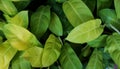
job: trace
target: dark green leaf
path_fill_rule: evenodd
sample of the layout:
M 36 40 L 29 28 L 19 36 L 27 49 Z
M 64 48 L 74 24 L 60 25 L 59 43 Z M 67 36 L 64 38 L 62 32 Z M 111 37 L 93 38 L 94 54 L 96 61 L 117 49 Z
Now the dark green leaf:
M 109 35 L 102 35 L 100 36 L 96 39 L 90 42 L 88 42 L 88 45 L 91 47 L 105 47 L 106 45 L 106 40 L 108 36 Z
M 40 6 L 35 13 L 32 14 L 31 19 L 30 25 L 31 31 L 34 35 L 35 33 L 35 35 L 38 39 L 42 36 L 43 36 L 47 29 L 49 25 L 50 21 L 50 6 Z
M 79 25 L 72 30 L 68 35 L 66 39 L 67 40 L 74 43 L 83 43 L 91 41 L 95 39 L 100 36 L 103 31 L 103 27 L 101 25 L 101 20 L 99 19 L 94 19 L 96 20 L 91 20 Z
M 116 29 L 120 30 L 120 27 L 119 26 L 120 26 L 120 23 L 114 10 L 111 9 L 102 9 L 101 11 L 99 11 L 99 15 L 104 23 L 106 24 L 106 26 L 111 29 L 111 28 L 116 31 L 115 29 L 113 28 L 114 26 Z M 112 26 L 113 26 L 113 27 Z
M 59 59 L 62 69 L 82 69 L 82 64 L 77 56 L 74 51 L 70 46 L 68 43 L 65 43 L 62 49 L 61 54 Z
M 44 51 L 43 49 L 42 61 L 42 65 L 43 67 L 47 67 L 51 65 L 56 61 L 57 61 L 57 60 L 60 55 L 62 45 L 61 44 L 60 40 L 52 34 L 48 37 L 48 38 L 45 44 Z
M 70 22 L 74 27 L 77 26 L 82 23 L 88 21 L 92 19 L 94 19 L 94 18 L 91 12 L 87 6 L 86 6 L 82 0 L 67 0 L 69 1 L 65 1 L 63 4 L 63 10 L 65 14 Z

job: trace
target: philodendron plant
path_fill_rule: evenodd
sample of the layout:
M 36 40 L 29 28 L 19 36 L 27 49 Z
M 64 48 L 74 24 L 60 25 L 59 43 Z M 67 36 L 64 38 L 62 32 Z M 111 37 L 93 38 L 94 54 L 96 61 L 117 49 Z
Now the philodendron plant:
M 0 69 L 120 69 L 120 15 L 120 0 L 0 0 Z

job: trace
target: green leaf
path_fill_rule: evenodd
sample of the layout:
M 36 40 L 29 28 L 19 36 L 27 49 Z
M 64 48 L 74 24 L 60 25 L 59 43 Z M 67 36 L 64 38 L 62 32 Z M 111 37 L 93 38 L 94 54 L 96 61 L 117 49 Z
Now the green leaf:
M 61 22 L 58 16 L 54 13 L 51 14 L 51 19 L 49 27 L 50 31 L 57 35 L 58 36 L 62 36 L 63 34 L 63 30 Z
M 96 39 L 90 42 L 88 42 L 88 45 L 91 47 L 105 47 L 106 45 L 106 40 L 108 36 L 109 35 L 102 35 L 100 36 Z
M 120 19 L 120 7 L 119 3 L 120 5 L 120 0 L 114 0 L 114 4 L 116 13 L 118 18 Z
M 40 42 L 38 41 L 34 35 L 24 28 L 16 25 L 14 24 L 6 24 L 3 29 L 3 31 L 5 35 L 8 40 L 8 43 L 9 41 L 11 45 L 15 48 L 19 50 L 24 50 L 34 46 L 41 46 Z
M 31 19 L 30 25 L 31 31 L 34 35 L 35 33 L 35 35 L 38 39 L 42 36 L 43 36 L 47 29 L 49 25 L 50 21 L 50 7 L 48 6 L 40 6 L 36 11 L 36 12 L 32 14 Z
M 28 11 L 22 11 L 20 12 L 13 17 L 9 17 L 8 15 L 4 15 L 6 18 L 8 23 L 14 24 L 27 28 L 28 26 Z
M 91 51 L 90 45 L 89 47 L 88 45 L 86 46 L 83 48 L 82 48 L 80 56 L 80 59 L 82 57 L 86 57 L 90 55 Z
M 22 57 L 23 57 L 31 63 L 32 67 L 42 67 L 42 58 L 43 48 L 37 47 L 38 46 L 27 49 L 23 54 Z M 47 57 L 46 56 L 46 58 L 47 58 Z
M 82 65 L 79 59 L 74 51 L 70 46 L 68 43 L 65 43 L 62 49 L 61 54 L 59 58 L 59 59 L 62 69 L 83 69 L 82 66 Z
M 32 0 L 11 0 L 15 5 L 16 7 L 19 11 L 22 10 L 28 6 Z
M 92 54 L 89 61 L 87 66 L 86 69 L 105 69 L 102 62 L 103 62 L 102 52 L 96 49 L 95 49 Z
M 11 15 L 9 16 L 14 16 L 17 12 L 17 10 L 15 6 L 14 5 L 11 0 L 0 0 L 0 10 L 6 14 Z
M 113 28 L 112 27 L 112 26 L 119 30 L 120 30 L 119 24 L 120 26 L 120 24 L 116 14 L 114 10 L 110 9 L 101 9 L 103 10 L 99 11 L 99 15 L 102 20 L 106 25 L 109 29 L 112 29 L 114 30 L 117 31 Z
M 96 20 L 91 20 L 79 25 L 72 30 L 68 35 L 66 39 L 67 40 L 74 43 L 82 43 L 89 42 L 95 39 L 100 36 L 103 31 L 103 27 L 99 24 L 101 24 L 101 20 L 99 19 L 94 19 Z
M 12 47 L 8 42 L 9 41 L 6 41 L 0 45 L 0 69 L 8 69 L 9 67 L 10 62 L 15 55 L 17 51 L 17 50 Z
M 17 58 L 12 61 L 12 69 L 31 69 L 31 66 L 29 62 L 23 58 L 21 57 Z
M 65 1 L 63 4 L 63 10 L 70 23 L 75 27 L 84 22 L 88 21 L 92 19 L 94 19 L 94 18 L 91 12 L 87 6 L 86 6 L 82 0 L 67 0 L 69 1 Z
M 44 51 L 43 49 L 42 61 L 42 65 L 43 67 L 47 67 L 51 65 L 56 61 L 57 61 L 58 57 L 59 58 L 62 46 L 60 40 L 52 34 L 48 37 L 48 38 L 45 44 Z
M 114 34 L 110 36 L 107 38 L 107 46 L 105 47 L 105 51 L 107 51 L 110 55 L 114 61 L 118 66 L 120 69 L 120 59 L 119 61 L 120 57 L 120 35 L 116 33 L 112 33 Z

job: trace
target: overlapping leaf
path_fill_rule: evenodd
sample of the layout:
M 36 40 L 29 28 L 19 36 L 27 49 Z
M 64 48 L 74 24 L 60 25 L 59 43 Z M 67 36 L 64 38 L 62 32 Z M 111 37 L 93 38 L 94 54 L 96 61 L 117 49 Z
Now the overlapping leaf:
M 57 35 L 58 36 L 62 36 L 63 34 L 63 30 L 61 22 L 58 16 L 54 13 L 51 14 L 51 19 L 49 27 L 50 31 Z
M 8 41 L 3 42 L 5 43 L 0 44 L 0 69 L 8 69 L 9 67 L 10 62 L 15 55 L 17 51 L 17 50 L 12 47 L 8 42 Z
M 22 56 L 23 57 L 31 63 L 32 67 L 42 67 L 42 58 L 43 48 L 37 47 L 38 46 L 30 48 L 27 50 L 26 50 Z M 47 58 L 47 57 L 46 56 L 46 58 Z
M 42 61 L 42 65 L 43 67 L 47 67 L 51 65 L 56 61 L 57 61 L 58 57 L 59 58 L 62 46 L 60 40 L 52 34 L 48 37 L 48 38 L 45 44 L 44 51 L 43 49 Z
M 16 25 L 14 24 L 8 24 L 4 26 L 3 31 L 5 35 L 8 40 L 8 43 L 9 41 L 11 45 L 15 48 L 19 50 L 24 50 L 31 47 L 36 46 L 41 46 L 40 42 L 38 41 L 34 35 L 24 28 Z
M 15 6 L 14 5 L 11 0 L 0 0 L 0 10 L 6 14 L 10 15 L 11 16 L 15 16 L 13 15 L 17 14 L 17 10 Z
M 36 12 L 32 14 L 31 19 L 30 25 L 31 31 L 31 32 L 35 34 L 35 36 L 39 39 L 42 35 L 43 37 L 43 35 L 46 31 L 49 25 L 50 21 L 50 6 L 40 6 L 36 11 Z
M 59 59 L 62 69 L 83 69 L 82 66 L 82 64 L 77 56 L 74 51 L 70 46 L 68 43 L 65 43 L 62 49 L 61 54 Z
M 120 26 L 120 24 L 116 14 L 114 10 L 110 9 L 101 9 L 103 10 L 99 11 L 99 15 L 102 20 L 106 25 L 108 28 L 115 30 L 115 31 L 120 30 L 119 24 Z
M 70 22 L 74 27 L 77 26 L 82 23 L 90 20 L 94 18 L 91 12 L 87 6 L 86 6 L 82 0 L 67 0 L 69 1 L 65 1 L 63 4 L 63 10 L 66 16 Z
M 118 18 L 120 19 L 120 0 L 114 0 L 114 4 L 116 13 Z
M 96 20 L 91 20 L 79 25 L 72 30 L 68 35 L 66 39 L 67 40 L 74 43 L 83 43 L 91 41 L 95 39 L 100 36 L 103 31 L 103 27 L 99 24 L 101 24 L 101 20 L 99 19 L 94 19 Z
M 86 69 L 104 69 L 104 66 L 102 62 L 103 62 L 102 52 L 96 49 L 95 49 L 92 54 L 89 61 L 87 66 Z
M 120 35 L 116 33 L 114 33 L 114 34 L 108 37 L 107 40 L 107 46 L 105 47 L 105 51 L 107 51 L 110 55 L 114 61 L 118 66 L 120 69 Z

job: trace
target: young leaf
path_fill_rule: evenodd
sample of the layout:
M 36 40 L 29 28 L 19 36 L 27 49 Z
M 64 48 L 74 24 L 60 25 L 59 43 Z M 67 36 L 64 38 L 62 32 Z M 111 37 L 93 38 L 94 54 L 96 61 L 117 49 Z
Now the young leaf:
M 10 23 L 14 24 L 27 28 L 28 26 L 28 11 L 22 11 L 20 12 L 12 18 L 11 17 Z
M 110 36 L 107 38 L 107 46 L 105 47 L 105 51 L 107 51 L 110 55 L 114 61 L 118 66 L 120 69 L 120 35 L 116 33 L 112 33 L 114 34 Z
M 12 68 L 10 69 L 31 69 L 31 66 L 29 62 L 23 58 L 21 57 L 17 58 L 12 61 Z
M 72 48 L 70 46 L 68 43 L 65 43 L 62 49 L 61 54 L 59 58 L 59 59 L 62 69 L 83 69 L 82 66 L 82 65 L 79 59 Z
M 94 19 L 94 18 L 91 12 L 87 6 L 86 6 L 82 0 L 67 0 L 69 1 L 65 1 L 63 4 L 63 10 L 66 16 L 72 25 L 75 27 L 84 22 L 88 21 L 92 19 Z
M 3 31 L 5 35 L 8 40 L 8 43 L 9 41 L 11 45 L 15 48 L 19 50 L 24 50 L 34 46 L 41 46 L 40 42 L 38 41 L 34 35 L 24 28 L 16 25 L 14 24 L 6 24 L 3 29 Z
M 116 14 L 114 10 L 110 9 L 101 9 L 103 10 L 99 11 L 99 15 L 102 20 L 106 25 L 109 29 L 112 29 L 116 31 L 116 30 L 117 29 L 118 30 L 120 30 L 119 24 L 120 26 L 120 24 Z M 116 28 L 115 30 L 114 28 L 115 28 Z
M 88 45 L 91 47 L 105 47 L 106 45 L 106 40 L 108 36 L 109 35 L 101 35 L 101 36 L 94 40 L 90 42 L 88 42 Z
M 11 15 L 9 16 L 14 16 L 17 12 L 17 10 L 15 6 L 14 5 L 11 0 L 0 0 L 0 10 L 6 14 Z
M 120 0 L 114 0 L 114 4 L 116 13 L 118 18 L 120 19 L 120 7 L 119 3 L 120 5 Z
M 48 38 L 45 44 L 44 51 L 43 49 L 42 61 L 42 65 L 43 67 L 47 67 L 51 65 L 56 61 L 57 61 L 57 60 L 60 55 L 62 45 L 61 44 L 60 40 L 52 34 L 48 37 Z
M 11 17 L 8 15 L 4 14 L 4 16 L 6 19 L 8 23 L 14 24 L 27 28 L 28 26 L 28 11 L 22 11 L 20 12 L 13 17 Z
M 50 21 L 50 7 L 48 6 L 40 6 L 35 13 L 32 14 L 31 19 L 30 25 L 31 31 L 34 35 L 35 33 L 35 35 L 38 39 L 42 36 L 43 36 L 47 29 L 49 25 Z
M 91 20 L 79 25 L 72 30 L 68 35 L 66 39 L 67 40 L 74 43 L 82 43 L 89 42 L 95 39 L 100 36 L 103 31 L 103 27 L 99 24 L 101 24 L 101 20 L 99 19 L 94 19 L 96 20 Z
M 9 43 L 10 42 L 6 41 L 4 43 L 0 45 L 0 69 L 8 69 L 9 67 L 10 62 L 15 55 L 17 51 L 17 50 L 12 47 Z
M 89 61 L 87 66 L 86 69 L 104 69 L 103 62 L 102 64 L 103 61 L 102 52 L 97 50 L 98 49 L 95 49 L 92 54 Z
M 49 27 L 50 31 L 57 35 L 58 36 L 62 36 L 63 34 L 63 30 L 61 22 L 58 16 L 54 13 L 51 14 L 51 19 Z
M 38 46 L 30 48 L 23 53 L 22 57 L 23 57 L 31 63 L 32 67 L 42 67 L 42 58 L 43 48 L 37 47 Z M 47 57 L 46 56 L 46 58 L 47 58 Z

